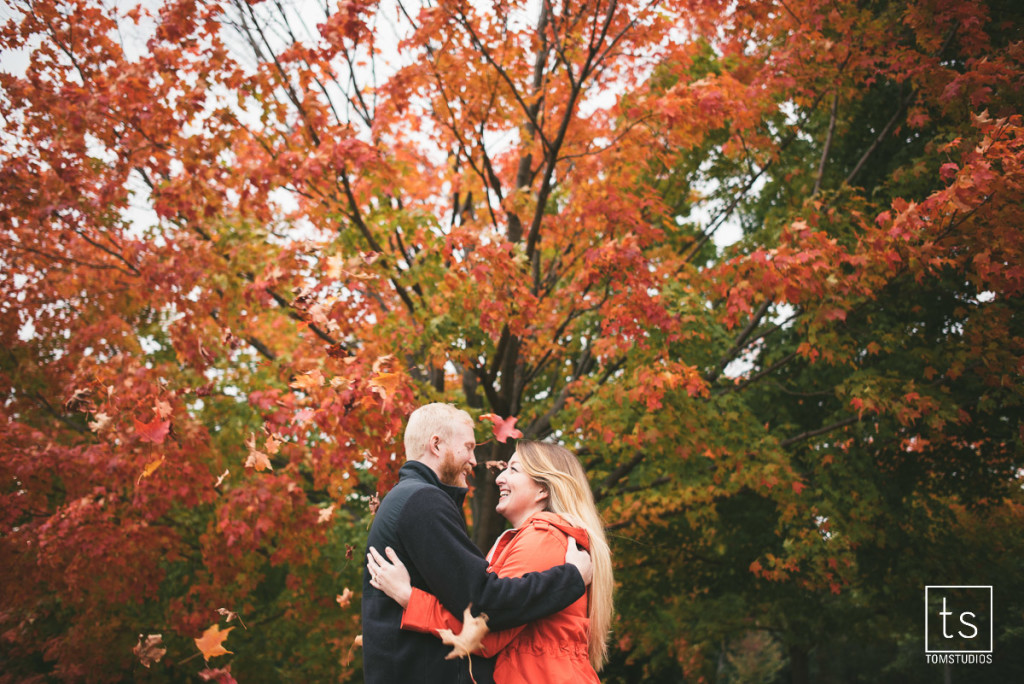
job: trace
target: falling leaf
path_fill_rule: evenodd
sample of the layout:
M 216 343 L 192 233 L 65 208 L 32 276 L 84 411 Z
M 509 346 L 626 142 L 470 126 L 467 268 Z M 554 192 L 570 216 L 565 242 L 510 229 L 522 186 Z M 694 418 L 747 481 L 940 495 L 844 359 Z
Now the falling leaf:
M 167 418 L 171 415 L 172 411 L 171 405 L 167 402 L 162 400 L 158 400 L 155 405 L 155 410 L 157 415 L 161 418 Z
M 247 629 L 244 624 L 239 615 L 235 612 L 225 608 L 218 608 L 216 612 L 226 618 L 226 622 L 230 623 L 234 619 L 238 619 L 239 622 L 244 629 Z
M 94 432 L 99 433 L 109 425 L 111 421 L 111 417 L 103 412 L 99 412 L 93 415 L 95 420 L 88 423 L 88 427 Z
M 374 494 L 369 501 L 369 508 L 371 515 L 375 516 L 376 513 L 380 505 L 380 500 L 377 494 Z
M 394 371 L 395 355 L 389 354 L 376 358 L 372 367 L 372 372 L 375 374 L 388 373 Z
M 268 456 L 274 456 L 279 452 L 282 441 L 279 435 L 275 433 L 268 436 L 267 440 L 266 440 L 264 449 Z
M 214 485 L 215 488 L 220 487 L 220 486 L 229 474 L 229 470 L 227 468 L 217 479 Z
M 332 504 L 326 508 L 319 510 L 318 515 L 318 523 L 325 523 L 331 520 L 335 508 L 334 504 Z
M 162 639 L 162 634 L 151 634 L 147 636 L 140 634 L 138 643 L 133 649 L 133 653 L 139 658 L 140 662 L 144 667 L 149 668 L 154 663 L 158 663 L 166 653 L 167 649 L 163 646 Z
M 315 369 L 309 372 L 298 376 L 290 383 L 290 387 L 309 393 L 314 389 L 321 387 L 325 381 L 324 377 L 319 369 Z
M 485 466 L 487 469 L 500 470 L 498 471 L 504 470 L 508 467 L 507 462 L 503 460 L 489 460 L 485 462 Z
M 353 596 L 353 592 L 347 587 L 343 591 L 343 593 L 336 596 L 336 600 L 341 608 L 347 608 L 350 604 Z
M 354 654 L 354 649 L 362 647 L 362 634 L 358 634 L 354 639 L 346 654 L 342 659 L 342 663 L 345 667 L 352 661 Z
M 207 661 L 212 657 L 232 653 L 224 648 L 223 644 L 229 633 L 235 627 L 229 627 L 224 630 L 220 630 L 219 626 L 215 624 L 204 631 L 202 637 L 195 639 L 195 643 Z
M 514 427 L 518 419 L 514 416 L 504 419 L 496 414 L 490 413 L 480 416 L 480 420 L 487 420 L 493 423 L 493 432 L 498 442 L 505 443 L 509 437 L 518 439 L 523 437 L 523 433 Z
M 243 467 L 247 468 L 252 467 L 258 471 L 262 471 L 268 469 L 273 471 L 273 468 L 268 455 L 263 452 L 256 449 L 256 437 L 252 432 L 250 438 L 246 440 L 245 444 L 249 451 L 248 456 Z
M 474 617 L 471 612 L 471 604 L 464 610 L 462 631 L 456 636 L 451 630 L 445 629 L 437 630 L 438 635 L 444 644 L 453 646 L 453 650 L 445 658 L 449 660 L 456 658 L 468 657 L 472 652 L 481 646 L 483 638 L 489 631 L 487 626 L 488 616 L 482 612 L 479 616 Z
M 137 484 L 141 483 L 141 480 L 150 476 L 163 464 L 165 458 L 162 454 L 159 458 L 154 460 L 147 464 L 137 480 Z
M 144 423 L 133 417 L 135 431 L 143 441 L 159 444 L 163 443 L 169 431 L 170 425 L 170 420 L 161 420 L 158 416 L 148 423 Z
M 220 684 L 237 684 L 237 681 L 230 672 L 230 665 L 223 668 L 212 669 L 207 668 L 197 673 L 204 681 L 214 681 Z
M 92 403 L 90 399 L 92 391 L 88 389 L 76 389 L 70 398 L 65 401 L 64 406 L 65 412 L 70 413 L 76 411 L 89 411 L 92 407 Z
M 369 384 L 371 390 L 380 396 L 384 405 L 389 407 L 391 397 L 393 397 L 398 387 L 401 377 L 398 373 L 383 373 L 370 379 Z
M 345 259 L 340 253 L 327 257 L 325 272 L 329 279 L 340 279 L 345 271 Z

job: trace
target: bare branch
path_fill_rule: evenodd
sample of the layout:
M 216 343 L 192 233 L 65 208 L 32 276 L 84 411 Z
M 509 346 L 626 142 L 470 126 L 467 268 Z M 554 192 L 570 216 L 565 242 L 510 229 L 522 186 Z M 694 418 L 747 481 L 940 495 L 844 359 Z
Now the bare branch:
M 840 428 L 859 422 L 862 419 L 858 416 L 852 416 L 823 427 L 805 432 L 780 442 L 781 447 L 787 447 L 810 438 L 831 432 Z

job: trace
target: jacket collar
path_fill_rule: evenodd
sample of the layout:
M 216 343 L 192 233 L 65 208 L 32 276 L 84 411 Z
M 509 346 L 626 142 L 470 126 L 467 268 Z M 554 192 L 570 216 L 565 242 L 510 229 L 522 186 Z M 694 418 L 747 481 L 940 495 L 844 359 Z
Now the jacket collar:
M 452 498 L 456 505 L 461 508 L 468 492 L 468 488 L 447 485 L 441 482 L 435 472 L 429 467 L 419 461 L 408 461 L 399 469 L 400 480 L 417 480 L 438 487 Z
M 568 537 L 574 538 L 581 549 L 590 552 L 590 541 L 589 536 L 585 529 L 572 525 L 559 515 L 548 511 L 542 511 L 530 517 L 522 527 L 505 530 L 494 543 L 485 558 L 491 563 L 504 546 L 510 542 L 521 530 L 530 527 L 541 529 L 553 527 L 559 530 Z

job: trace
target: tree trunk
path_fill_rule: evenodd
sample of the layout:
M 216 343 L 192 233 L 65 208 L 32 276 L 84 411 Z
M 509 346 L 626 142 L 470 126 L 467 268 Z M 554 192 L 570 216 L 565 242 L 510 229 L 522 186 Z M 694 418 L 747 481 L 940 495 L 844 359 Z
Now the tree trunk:
M 809 674 L 809 657 L 808 650 L 802 646 L 791 646 L 790 651 L 791 684 L 809 684 L 810 679 Z
M 471 503 L 472 523 L 471 539 L 485 554 L 507 525 L 505 519 L 494 511 L 498 501 L 498 489 L 494 482 L 499 471 L 486 468 L 486 460 L 508 460 L 514 451 L 514 442 L 503 443 L 493 442 L 482 449 L 478 449 L 476 472 L 473 495 Z M 481 451 L 487 454 L 481 462 Z

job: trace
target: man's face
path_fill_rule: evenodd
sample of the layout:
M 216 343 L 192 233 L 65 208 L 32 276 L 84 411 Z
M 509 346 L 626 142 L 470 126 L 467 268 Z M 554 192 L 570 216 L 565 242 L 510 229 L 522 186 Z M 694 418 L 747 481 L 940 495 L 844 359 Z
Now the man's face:
M 444 484 L 461 487 L 467 487 L 467 476 L 471 474 L 476 463 L 474 454 L 475 442 L 475 436 L 472 426 L 461 422 L 456 424 L 448 438 L 441 441 L 439 446 L 441 450 L 442 458 L 440 466 L 439 478 Z

